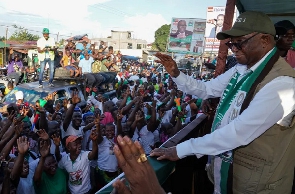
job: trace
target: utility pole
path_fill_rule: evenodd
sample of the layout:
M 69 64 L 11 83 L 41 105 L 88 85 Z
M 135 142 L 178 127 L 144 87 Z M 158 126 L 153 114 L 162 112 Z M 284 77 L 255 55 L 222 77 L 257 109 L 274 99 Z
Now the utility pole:
M 57 41 L 56 42 L 60 41 L 59 40 L 59 33 L 58 31 L 57 37 Z
M 4 49 L 4 54 L 3 52 L 4 55 L 2 59 L 3 60 L 3 64 L 0 66 L 4 66 L 6 63 L 6 52 L 7 54 L 6 49 L 7 40 L 8 32 L 8 26 L 6 29 L 5 41 L 4 44 L 5 42 Z

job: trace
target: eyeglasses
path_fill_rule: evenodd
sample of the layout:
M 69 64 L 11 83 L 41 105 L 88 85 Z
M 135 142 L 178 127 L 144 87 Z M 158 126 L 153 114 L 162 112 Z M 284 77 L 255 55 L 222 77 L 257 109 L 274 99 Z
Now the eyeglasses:
M 224 43 L 231 49 L 232 49 L 234 45 L 238 50 L 241 50 L 242 49 L 242 45 L 246 43 L 251 39 L 257 35 L 261 33 L 257 33 L 252 36 L 248 38 L 243 41 L 234 43 L 229 41 L 230 42 Z

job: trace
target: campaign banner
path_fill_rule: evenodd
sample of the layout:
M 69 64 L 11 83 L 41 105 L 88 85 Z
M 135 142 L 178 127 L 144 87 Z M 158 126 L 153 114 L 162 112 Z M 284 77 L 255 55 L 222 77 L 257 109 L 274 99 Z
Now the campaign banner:
M 168 52 L 172 52 L 186 54 L 192 54 L 199 55 L 203 53 L 204 47 L 204 37 L 205 33 L 206 21 L 205 19 L 189 18 L 172 18 L 171 26 L 168 44 Z
M 216 35 L 217 33 L 222 31 L 224 20 L 225 8 L 224 6 L 220 6 L 218 7 L 208 7 L 207 10 L 207 19 L 206 23 L 205 40 L 205 51 L 217 52 L 219 48 L 220 42 L 216 37 Z

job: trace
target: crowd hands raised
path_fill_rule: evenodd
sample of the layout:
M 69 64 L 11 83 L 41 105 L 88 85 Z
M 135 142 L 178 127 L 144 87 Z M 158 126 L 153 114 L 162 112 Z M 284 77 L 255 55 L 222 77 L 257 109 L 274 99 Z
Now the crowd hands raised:
M 46 98 L 37 100 L 34 104 L 29 105 L 24 98 L 7 106 L 7 111 L 3 113 L 0 128 L 1 171 L 0 175 L 1 185 L 1 193 L 74 193 L 94 193 L 114 179 L 123 171 L 128 181 L 127 187 L 124 180 L 116 180 L 113 185 L 117 193 L 139 193 L 144 190 L 148 193 L 165 193 L 159 184 L 155 174 L 147 159 L 147 155 L 156 156 L 160 160 L 165 159 L 178 160 L 175 147 L 167 149 L 157 148 L 198 116 L 200 104 L 196 96 L 185 95 L 182 91 L 178 90 L 176 85 L 168 74 L 163 75 L 150 72 L 146 80 L 128 80 L 128 76 L 122 76 L 116 85 L 116 97 L 112 99 L 105 95 L 99 94 L 97 90 L 88 91 L 87 107 L 78 107 L 81 100 L 78 93 L 74 91 L 70 99 L 66 99 L 61 103 L 54 104 L 56 92 L 49 94 Z

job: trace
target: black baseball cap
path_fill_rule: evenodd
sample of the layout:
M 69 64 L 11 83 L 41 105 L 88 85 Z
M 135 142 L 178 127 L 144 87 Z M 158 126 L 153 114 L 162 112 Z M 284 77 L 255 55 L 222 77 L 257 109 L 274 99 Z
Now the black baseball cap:
M 274 24 L 276 30 L 277 35 L 282 35 L 286 34 L 288 30 L 295 29 L 295 27 L 293 23 L 291 21 L 287 20 L 283 20 L 281 21 L 280 21 Z M 285 30 L 280 30 L 283 29 Z

